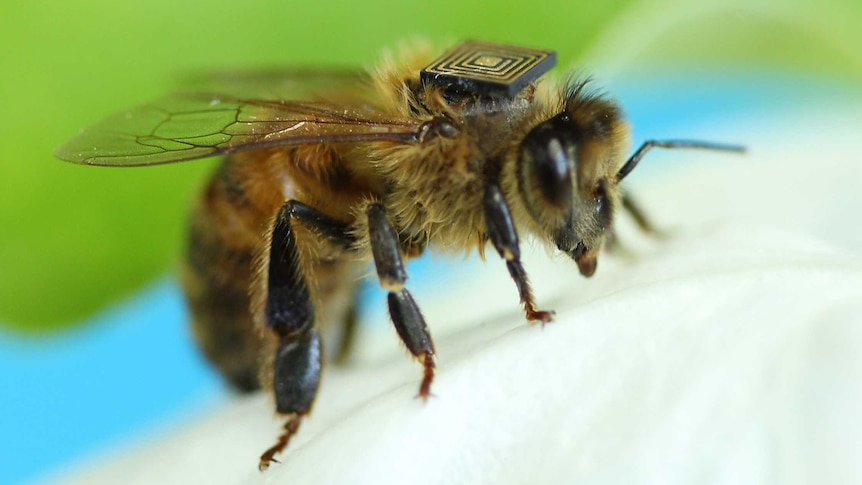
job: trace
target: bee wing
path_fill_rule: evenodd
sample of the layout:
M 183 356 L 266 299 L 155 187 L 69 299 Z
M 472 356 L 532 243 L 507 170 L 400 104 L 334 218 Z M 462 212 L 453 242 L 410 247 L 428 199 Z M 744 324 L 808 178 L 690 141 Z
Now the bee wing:
M 55 155 L 68 162 L 107 166 L 144 166 L 185 161 L 243 150 L 251 150 L 298 144 L 345 143 L 384 141 L 405 143 L 416 141 L 421 120 L 389 116 L 367 105 L 342 105 L 320 102 L 248 99 L 209 94 L 176 94 L 113 116 L 83 131 L 76 137 L 55 151 Z
M 353 69 L 339 68 L 292 68 L 249 71 L 241 70 L 204 71 L 189 77 L 190 90 L 202 92 L 229 93 L 236 97 L 247 99 L 282 100 L 324 100 L 335 103 L 353 104 L 358 101 L 374 100 L 374 93 L 371 77 L 368 72 Z

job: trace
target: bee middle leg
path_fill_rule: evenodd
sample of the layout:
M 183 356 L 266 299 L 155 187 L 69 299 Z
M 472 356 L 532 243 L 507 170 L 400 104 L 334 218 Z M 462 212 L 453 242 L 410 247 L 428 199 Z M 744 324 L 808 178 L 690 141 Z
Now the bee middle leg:
M 388 291 L 388 304 L 390 316 L 399 336 L 413 356 L 419 359 L 424 368 L 423 379 L 417 396 L 425 400 L 431 395 L 430 390 L 435 371 L 435 348 L 423 316 L 409 291 L 404 286 L 407 276 L 402 259 L 399 238 L 387 217 L 385 209 L 381 204 L 370 204 L 366 211 L 368 222 L 370 244 L 377 272 L 381 286 Z
M 506 262 L 507 268 L 518 289 L 520 301 L 524 306 L 527 319 L 531 321 L 540 321 L 544 324 L 553 320 L 553 312 L 537 310 L 533 293 L 527 276 L 520 259 L 519 241 L 510 210 L 501 190 L 495 183 L 488 183 L 485 188 L 483 203 L 488 235 L 492 243 L 499 254 Z
M 266 469 L 274 459 L 275 455 L 283 450 L 297 430 L 302 419 L 310 410 L 318 390 L 322 366 L 322 348 L 320 335 L 315 327 L 315 311 L 302 269 L 293 222 L 299 222 L 315 230 L 321 235 L 349 247 L 353 239 L 347 232 L 346 224 L 339 222 L 300 202 L 291 200 L 284 204 L 274 222 L 269 252 L 268 282 L 264 315 L 266 327 L 275 334 L 278 341 L 272 363 L 272 387 L 275 397 L 277 413 L 288 416 L 283 431 L 276 444 L 264 452 L 260 458 L 259 469 Z
M 352 352 L 356 335 L 356 331 L 358 316 L 358 311 L 355 302 L 356 298 L 354 298 L 354 303 L 349 309 L 343 325 L 341 334 L 336 348 L 334 354 L 333 362 L 339 365 L 347 363 Z

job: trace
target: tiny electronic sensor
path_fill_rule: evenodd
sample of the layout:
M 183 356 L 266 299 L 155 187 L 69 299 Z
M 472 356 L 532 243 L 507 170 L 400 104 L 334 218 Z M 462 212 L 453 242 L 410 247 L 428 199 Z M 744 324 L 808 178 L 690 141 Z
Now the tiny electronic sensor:
M 423 84 L 435 86 L 465 94 L 481 96 L 495 96 L 512 97 L 556 65 L 556 52 L 501 44 L 470 41 L 460 44 L 443 55 L 422 70 L 420 76 Z

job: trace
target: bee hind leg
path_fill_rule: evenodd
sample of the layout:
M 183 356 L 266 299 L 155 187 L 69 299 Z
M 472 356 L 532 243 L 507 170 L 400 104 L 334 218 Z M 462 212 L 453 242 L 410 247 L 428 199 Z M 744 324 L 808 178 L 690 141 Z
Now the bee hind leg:
M 384 206 L 375 203 L 370 205 L 367 210 L 370 244 L 378 276 L 382 287 L 388 290 L 388 304 L 390 316 L 399 336 L 413 356 L 423 364 L 423 379 L 417 396 L 425 400 L 431 395 L 430 388 L 435 374 L 435 349 L 424 318 L 411 294 L 404 286 L 407 277 L 402 258 L 398 236 L 388 219 Z
M 496 250 L 506 262 L 507 268 L 518 289 L 521 302 L 524 306 L 527 319 L 531 321 L 550 322 L 553 318 L 553 312 L 537 310 L 533 293 L 526 273 L 520 260 L 520 253 L 518 237 L 514 224 L 511 213 L 500 188 L 496 184 L 490 183 L 486 185 L 483 203 L 488 235 Z
M 346 225 L 334 220 L 310 207 L 297 201 L 288 201 L 283 206 L 274 223 L 269 253 L 268 282 L 264 315 L 266 326 L 277 336 L 277 344 L 272 367 L 272 385 L 278 413 L 288 416 L 283 431 L 276 444 L 264 452 L 260 458 L 259 469 L 264 470 L 275 460 L 274 456 L 283 450 L 298 429 L 301 420 L 310 410 L 318 389 L 322 366 L 322 348 L 320 336 L 314 325 L 315 311 L 302 270 L 297 243 L 292 223 L 298 221 L 315 229 L 323 236 L 339 240 L 348 246 L 351 239 L 346 233 Z

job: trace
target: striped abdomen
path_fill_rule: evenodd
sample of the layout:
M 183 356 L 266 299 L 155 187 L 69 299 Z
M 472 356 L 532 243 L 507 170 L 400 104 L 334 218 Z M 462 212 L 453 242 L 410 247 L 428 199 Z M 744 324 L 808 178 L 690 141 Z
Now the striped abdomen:
M 206 356 L 238 390 L 248 391 L 260 388 L 261 366 L 266 374 L 269 361 L 267 339 L 272 337 L 262 328 L 257 328 L 253 314 L 253 302 L 257 303 L 265 283 L 257 280 L 259 252 L 269 246 L 268 231 L 283 203 L 291 199 L 299 200 L 346 222 L 350 222 L 351 206 L 368 192 L 361 189 L 367 186 L 336 160 L 334 153 L 321 147 L 297 147 L 280 151 L 243 153 L 226 159 L 209 182 L 193 211 L 183 277 L 184 289 L 190 306 L 194 333 Z M 298 269 L 307 278 L 315 305 L 318 326 L 344 322 L 352 307 L 356 282 L 363 265 L 318 240 L 314 232 L 300 227 L 297 231 L 297 245 L 304 249 Z

